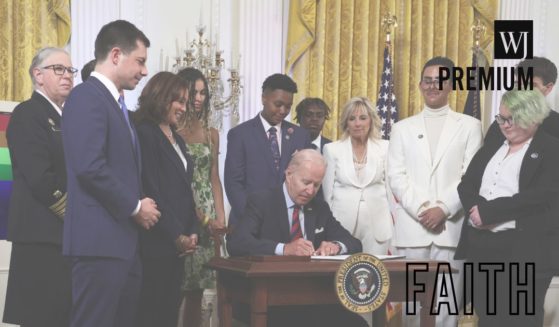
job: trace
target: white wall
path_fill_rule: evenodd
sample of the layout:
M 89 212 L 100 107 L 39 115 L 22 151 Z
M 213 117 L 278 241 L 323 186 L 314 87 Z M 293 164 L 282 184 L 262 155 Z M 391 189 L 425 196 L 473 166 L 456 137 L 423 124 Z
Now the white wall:
M 498 19 L 509 20 L 533 20 L 534 33 L 533 46 L 533 55 L 546 57 L 559 66 L 559 43 L 555 41 L 556 37 L 556 33 L 559 29 L 559 20 L 556 18 L 559 13 L 559 1 L 547 0 L 533 0 L 529 1 L 521 0 L 501 0 Z M 492 104 L 491 108 L 490 121 L 493 121 L 494 117 L 498 112 L 498 107 L 503 91 L 494 91 L 492 97 Z M 554 110 L 559 110 L 559 85 L 547 96 L 548 102 Z M 493 66 L 515 66 L 520 60 L 495 60 Z

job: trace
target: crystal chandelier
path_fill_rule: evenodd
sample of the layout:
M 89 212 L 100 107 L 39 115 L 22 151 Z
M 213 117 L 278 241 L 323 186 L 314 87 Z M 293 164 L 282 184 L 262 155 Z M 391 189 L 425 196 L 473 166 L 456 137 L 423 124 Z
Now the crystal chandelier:
M 176 62 L 173 66 L 173 71 L 176 73 L 184 68 L 191 67 L 195 68 L 201 71 L 207 79 L 210 97 L 210 104 L 209 125 L 220 130 L 222 129 L 224 117 L 232 117 L 232 122 L 233 126 L 237 124 L 239 120 L 239 111 L 238 107 L 242 86 L 240 82 L 239 65 L 240 67 L 240 55 L 237 59 L 236 64 L 229 68 L 230 76 L 228 80 L 230 93 L 229 96 L 225 96 L 224 85 L 221 74 L 224 64 L 224 59 L 222 58 L 223 50 L 219 50 L 217 42 L 213 43 L 204 38 L 205 26 L 203 25 L 196 26 L 198 37 L 189 42 L 187 33 L 187 46 L 184 52 L 184 57 L 180 58 L 177 40 L 177 57 L 175 57 Z

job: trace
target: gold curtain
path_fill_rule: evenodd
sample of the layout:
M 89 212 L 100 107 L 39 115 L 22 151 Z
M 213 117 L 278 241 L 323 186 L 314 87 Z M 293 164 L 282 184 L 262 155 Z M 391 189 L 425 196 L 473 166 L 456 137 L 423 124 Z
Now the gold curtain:
M 353 0 L 349 1 L 327 0 L 291 0 L 285 71 L 291 73 L 299 88 L 294 100 L 295 104 L 307 96 L 323 98 L 332 110 L 332 114 L 323 131 L 325 136 L 336 138 L 342 133 L 338 129 L 338 118 L 344 103 L 354 96 L 366 96 L 376 102 L 379 87 L 385 43 L 385 35 L 380 26 L 383 14 L 387 12 L 397 16 L 399 26 L 392 35 L 394 80 L 400 120 L 419 112 L 422 107 L 422 99 L 418 87 L 422 67 L 426 60 L 437 55 L 446 56 L 454 60 L 457 66 L 464 67 L 471 65 L 473 38 L 470 29 L 475 19 L 480 18 L 488 29 L 482 44 L 489 59 L 492 54 L 492 25 L 497 13 L 498 0 Z M 467 95 L 466 90 L 452 93 L 450 104 L 457 111 L 462 112 Z
M 0 74 L 0 100 L 17 101 L 23 101 L 31 95 L 32 85 L 28 72 L 29 66 L 36 51 L 43 47 L 50 46 L 63 47 L 69 42 L 71 24 L 70 15 L 70 0 L 0 0 L 0 67 L 2 67 L 2 74 Z

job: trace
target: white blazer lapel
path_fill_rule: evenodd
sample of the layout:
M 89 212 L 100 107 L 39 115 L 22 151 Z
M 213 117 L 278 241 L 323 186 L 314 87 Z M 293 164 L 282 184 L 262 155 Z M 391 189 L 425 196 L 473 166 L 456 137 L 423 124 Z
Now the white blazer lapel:
M 460 116 L 453 111 L 449 110 L 446 120 L 440 135 L 435 156 L 432 167 L 433 171 L 435 170 L 437 166 L 440 162 L 444 154 L 461 128 L 460 123 Z
M 350 137 L 348 137 L 342 141 L 342 153 L 339 154 L 342 155 L 341 161 L 344 169 L 344 173 L 352 184 L 358 187 L 358 181 L 355 170 L 353 158 L 354 156 Z
M 412 135 L 409 136 L 415 141 L 410 140 L 410 145 L 417 144 L 423 154 L 423 159 L 426 160 L 428 166 L 431 167 L 432 164 L 431 153 L 429 146 L 429 141 L 427 135 L 424 115 L 422 111 L 419 115 L 413 116 L 410 118 L 413 119 L 413 124 L 410 124 L 414 127 L 408 132 Z
M 358 186 L 363 187 L 367 185 L 374 179 L 376 172 L 378 168 L 378 158 L 380 151 L 377 144 L 369 139 L 367 143 L 367 162 L 363 170 L 364 175 L 362 180 L 359 184 L 359 180 L 357 180 Z

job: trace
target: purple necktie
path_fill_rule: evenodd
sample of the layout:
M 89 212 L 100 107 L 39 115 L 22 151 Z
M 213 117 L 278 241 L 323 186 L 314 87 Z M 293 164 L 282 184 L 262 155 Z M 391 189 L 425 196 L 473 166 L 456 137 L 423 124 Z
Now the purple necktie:
M 279 171 L 280 158 L 279 145 L 278 146 L 277 129 L 274 127 L 272 127 L 268 130 L 269 134 L 269 139 L 272 155 L 272 157 L 274 161 L 274 166 L 276 171 Z
M 131 135 L 132 141 L 134 146 L 136 146 L 136 142 L 134 133 L 133 132 L 132 127 L 130 123 L 128 112 L 123 96 L 120 96 L 118 100 L 119 104 L 124 116 Z

